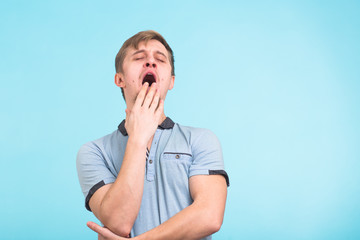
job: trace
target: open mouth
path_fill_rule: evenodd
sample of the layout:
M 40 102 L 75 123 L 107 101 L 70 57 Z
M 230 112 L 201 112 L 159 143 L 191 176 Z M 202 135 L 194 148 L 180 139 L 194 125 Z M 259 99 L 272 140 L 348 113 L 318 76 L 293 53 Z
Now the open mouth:
M 143 85 L 145 82 L 148 82 L 150 87 L 152 84 L 152 83 L 156 82 L 155 77 L 152 73 L 147 73 L 144 77 L 143 81 L 142 82 Z

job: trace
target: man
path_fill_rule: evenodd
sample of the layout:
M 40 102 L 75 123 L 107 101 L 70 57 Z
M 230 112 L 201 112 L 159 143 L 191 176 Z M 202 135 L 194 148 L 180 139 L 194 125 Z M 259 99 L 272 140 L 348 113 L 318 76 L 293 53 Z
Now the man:
M 229 181 L 224 168 L 220 143 L 214 134 L 209 130 L 182 126 L 172 121 L 164 112 L 164 102 L 167 92 L 173 88 L 175 77 L 173 52 L 163 37 L 155 31 L 143 31 L 126 40 L 115 58 L 115 84 L 120 87 L 127 106 L 126 119 L 121 122 L 116 131 L 99 139 L 83 145 L 78 152 L 77 167 L 80 184 L 85 197 L 85 206 L 103 223 L 105 228 L 89 221 L 88 226 L 99 234 L 99 239 L 120 239 L 131 237 L 138 239 L 211 239 L 211 235 L 219 230 L 222 224 Z

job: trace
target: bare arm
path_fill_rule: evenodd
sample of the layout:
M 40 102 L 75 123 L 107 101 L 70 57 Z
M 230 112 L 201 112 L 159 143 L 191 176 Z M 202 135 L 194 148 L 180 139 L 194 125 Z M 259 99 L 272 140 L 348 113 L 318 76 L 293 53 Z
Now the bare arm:
M 227 191 L 227 187 L 224 177 L 220 175 L 213 175 L 209 176 L 203 175 L 198 175 L 190 178 L 189 182 L 191 194 L 194 200 L 193 204 L 184 209 L 162 224 L 155 228 L 145 233 L 134 238 L 139 240 L 146 239 L 148 240 L 155 239 L 159 240 L 164 239 L 199 239 L 205 237 L 218 231 L 222 224 L 224 214 Z M 101 234 L 112 234 L 106 229 L 102 228 L 94 223 L 89 223 L 88 226 L 99 234 L 100 237 L 105 236 Z M 114 235 L 106 239 L 122 239 Z
M 165 239 L 199 239 L 212 234 L 218 231 L 222 224 L 225 208 L 227 189 L 225 178 L 220 175 L 198 175 L 190 178 L 189 180 L 191 197 L 195 200 L 192 204 L 175 215 L 167 221 L 155 228 L 135 238 L 138 239 L 158 239 L 156 240 Z
M 129 137 L 120 171 L 115 182 L 104 186 L 97 190 L 91 198 L 89 202 L 90 208 L 98 219 L 108 228 L 113 232 L 120 236 L 127 237 L 135 221 L 140 208 L 143 191 L 146 151 L 147 144 L 155 132 L 163 111 L 163 102 L 159 100 L 159 93 L 156 92 L 156 84 L 154 83 L 147 95 L 148 84 L 144 84 L 131 111 L 127 110 L 125 125 Z
M 112 231 L 120 236 L 128 236 L 138 213 L 140 207 L 143 190 L 144 172 L 145 166 L 145 155 L 146 147 L 133 144 L 129 142 L 126 149 L 121 169 L 115 182 L 104 186 L 97 190 L 92 197 L 89 202 L 90 207 L 95 216 L 106 226 Z

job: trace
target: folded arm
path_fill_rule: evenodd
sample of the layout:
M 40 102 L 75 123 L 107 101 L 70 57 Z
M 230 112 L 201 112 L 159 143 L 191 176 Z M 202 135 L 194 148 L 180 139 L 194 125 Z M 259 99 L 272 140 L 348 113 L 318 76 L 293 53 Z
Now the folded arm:
M 146 145 L 142 146 L 128 142 L 122 166 L 116 180 L 113 184 L 107 184 L 96 191 L 89 201 L 89 206 L 96 217 L 108 228 L 113 232 L 120 236 L 128 236 L 139 211 L 142 197 L 145 166 Z
M 145 83 L 138 95 L 134 105 L 131 110 L 126 109 L 126 116 L 125 127 L 129 136 L 122 164 L 116 180 L 113 184 L 109 184 L 102 187 L 96 191 L 89 201 L 89 205 L 92 211 L 99 220 L 110 230 L 120 236 L 127 237 L 137 217 L 140 207 L 143 193 L 145 170 L 146 149 L 152 138 L 163 115 L 163 102 L 160 98 L 160 94 L 156 89 L 156 83 L 152 84 L 148 93 L 145 92 L 149 89 L 147 83 Z
M 191 195 L 194 201 L 191 205 L 187 207 L 157 227 L 149 231 L 134 238 L 139 240 L 146 239 L 148 240 L 155 239 L 159 240 L 164 239 L 199 239 L 211 235 L 219 230 L 222 224 L 225 208 L 227 189 L 225 178 L 220 175 L 198 175 L 190 178 L 189 181 Z M 93 230 L 99 233 L 100 238 L 103 233 L 113 237 L 107 239 L 122 239 L 115 235 L 111 235 L 111 232 L 93 223 L 87 225 Z

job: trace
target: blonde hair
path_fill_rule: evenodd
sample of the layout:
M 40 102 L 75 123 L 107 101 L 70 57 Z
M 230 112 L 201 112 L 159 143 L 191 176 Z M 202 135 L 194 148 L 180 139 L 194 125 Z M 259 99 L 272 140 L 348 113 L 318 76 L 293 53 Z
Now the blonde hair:
M 166 49 L 168 52 L 171 68 L 171 72 L 172 76 L 175 76 L 174 63 L 174 57 L 173 52 L 171 48 L 163 37 L 157 32 L 152 30 L 147 30 L 149 31 L 142 31 L 136 34 L 130 38 L 126 40 L 117 54 L 115 60 L 115 69 L 117 73 L 123 73 L 123 62 L 125 58 L 127 51 L 129 47 L 133 47 L 134 49 L 138 49 L 138 45 L 142 42 L 146 43 L 150 40 L 156 40 L 163 44 Z

